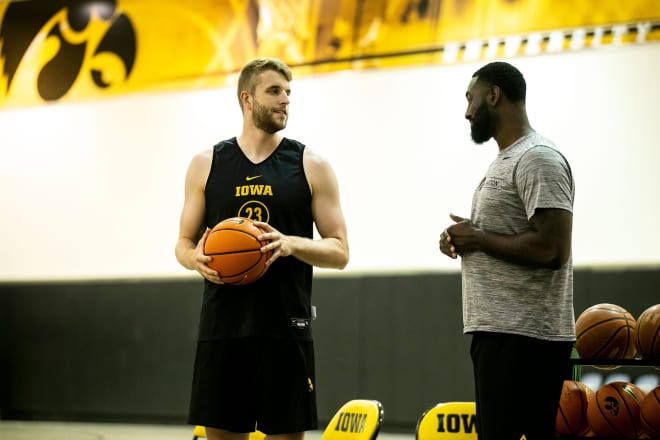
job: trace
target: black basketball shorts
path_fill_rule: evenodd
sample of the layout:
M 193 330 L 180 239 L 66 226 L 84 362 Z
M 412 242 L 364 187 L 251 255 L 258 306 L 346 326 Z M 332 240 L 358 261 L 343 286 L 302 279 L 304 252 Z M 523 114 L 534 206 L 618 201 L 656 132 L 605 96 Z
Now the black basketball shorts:
M 563 381 L 571 378 L 570 354 L 572 350 L 573 342 L 561 341 L 547 341 L 517 335 L 482 332 L 475 332 L 472 337 L 471 354 L 474 370 L 477 430 L 480 440 L 519 440 L 524 436 L 528 440 L 549 440 L 555 437 L 555 423 Z
M 306 431 L 318 428 L 315 381 L 314 350 L 312 341 L 296 341 L 268 338 L 251 337 L 198 342 L 194 368 L 190 407 L 188 423 L 242 433 L 256 430 L 272 435 Z

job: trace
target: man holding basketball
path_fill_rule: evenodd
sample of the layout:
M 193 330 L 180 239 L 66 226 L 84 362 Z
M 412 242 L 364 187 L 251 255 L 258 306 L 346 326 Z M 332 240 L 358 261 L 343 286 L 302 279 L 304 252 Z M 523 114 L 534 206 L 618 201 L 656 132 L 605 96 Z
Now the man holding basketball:
M 276 59 L 257 59 L 245 65 L 239 76 L 237 93 L 243 116 L 243 127 L 241 135 L 220 142 L 192 159 L 186 175 L 184 204 L 180 220 L 180 232 L 175 251 L 177 259 L 184 267 L 199 272 L 205 279 L 197 351 L 195 361 L 189 423 L 205 427 L 209 440 L 246 440 L 256 428 L 274 440 L 303 440 L 304 431 L 317 428 L 314 356 L 311 328 L 312 314 L 311 295 L 313 266 L 343 269 L 347 263 L 349 255 L 346 229 L 335 175 L 329 163 L 301 143 L 276 134 L 287 126 L 291 73 L 288 66 Z M 266 273 L 253 283 L 240 286 L 222 284 L 218 273 L 207 265 L 212 257 L 205 256 L 202 251 L 209 229 L 224 219 L 237 216 L 251 218 L 264 232 L 259 239 L 271 241 L 261 249 L 265 253 L 272 252 Z M 312 238 L 315 225 L 320 238 Z
M 471 356 L 473 362 L 478 434 L 480 440 L 545 440 L 555 436 L 555 420 L 564 379 L 570 379 L 570 356 L 575 337 L 573 302 L 573 275 L 571 251 L 574 182 L 570 166 L 552 142 L 534 131 L 529 123 L 525 107 L 526 83 L 521 73 L 509 63 L 493 62 L 479 69 L 471 79 L 466 94 L 468 104 L 465 116 L 470 123 L 472 140 L 479 145 L 494 137 L 500 150 L 474 193 L 470 220 L 450 213 L 453 223 L 440 234 L 439 250 L 452 258 L 462 257 L 462 284 L 464 333 L 472 335 Z

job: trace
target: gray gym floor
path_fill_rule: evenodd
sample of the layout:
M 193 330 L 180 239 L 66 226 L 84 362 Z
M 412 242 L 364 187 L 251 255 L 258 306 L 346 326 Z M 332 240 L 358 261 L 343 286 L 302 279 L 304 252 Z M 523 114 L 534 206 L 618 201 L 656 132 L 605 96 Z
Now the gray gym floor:
M 0 421 L 0 440 L 139 440 L 192 440 L 193 426 L 167 425 L 104 424 L 49 422 Z M 414 434 L 387 433 L 381 432 L 378 437 L 379 440 L 414 440 Z M 320 440 L 322 431 L 311 431 L 306 433 L 305 440 Z

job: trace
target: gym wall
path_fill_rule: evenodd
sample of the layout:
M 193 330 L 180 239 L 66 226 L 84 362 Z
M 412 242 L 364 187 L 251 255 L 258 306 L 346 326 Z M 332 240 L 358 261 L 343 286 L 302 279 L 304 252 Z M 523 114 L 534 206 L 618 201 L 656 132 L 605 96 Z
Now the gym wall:
M 161 423 L 185 423 L 186 419 L 202 283 L 195 279 L 147 280 L 10 283 L 0 285 L 0 416 L 5 419 Z M 356 398 L 379 399 L 385 408 L 384 429 L 412 433 L 421 413 L 440 401 L 473 401 L 472 373 L 469 358 L 469 337 L 461 336 L 460 274 L 435 272 L 406 275 L 389 274 L 337 277 L 316 277 L 314 299 L 319 314 L 313 325 L 317 358 L 317 387 L 320 423 L 324 426 L 343 402 Z M 618 270 L 577 270 L 575 274 L 575 314 L 593 304 L 607 302 L 622 305 L 636 317 L 651 304 L 657 303 L 660 270 L 630 268 Z M 632 379 L 656 371 L 649 367 L 624 367 L 609 372 L 583 366 L 583 372 L 627 373 Z M 521 390 L 532 391 L 534 384 L 520 384 Z
M 201 290 L 200 279 L 181 268 L 174 259 L 185 172 L 192 155 L 240 131 L 241 119 L 234 86 L 236 63 L 219 72 L 206 72 L 193 55 L 180 49 L 159 51 L 120 55 L 128 78 L 103 88 L 82 74 L 61 98 L 43 101 L 63 88 L 35 89 L 40 65 L 19 65 L 12 88 L 7 86 L 7 63 L 3 57 L 5 94 L 0 101 L 0 206 L 0 390 L 0 417 L 8 419 L 162 422 L 185 422 Z M 464 57 L 447 61 L 452 46 L 411 56 L 398 63 L 356 58 L 361 50 L 377 54 L 378 45 L 359 46 L 371 27 L 371 20 L 347 37 L 352 52 L 338 54 L 332 68 L 297 66 L 292 84 L 291 119 L 284 135 L 301 140 L 330 160 L 338 177 L 351 243 L 351 261 L 345 271 L 316 270 L 314 300 L 320 314 L 315 323 L 320 419 L 324 423 L 346 399 L 375 397 L 384 403 L 386 428 L 410 431 L 423 411 L 439 401 L 472 399 L 469 339 L 461 335 L 460 262 L 443 257 L 436 248 L 440 231 L 449 223 L 449 212 L 468 215 L 472 191 L 497 151 L 494 142 L 473 146 L 465 118 L 465 89 L 473 72 L 488 60 L 482 57 L 467 58 L 468 43 L 457 49 Z M 533 127 L 555 141 L 571 163 L 577 185 L 573 247 L 576 315 L 591 304 L 609 301 L 625 307 L 636 316 L 657 300 L 660 271 L 660 235 L 655 232 L 660 210 L 655 193 L 660 186 L 656 104 L 660 98 L 660 42 L 639 37 L 657 30 L 658 12 L 610 29 L 608 44 L 579 49 L 570 42 L 555 51 L 497 53 L 520 68 L 528 81 L 528 110 Z M 145 1 L 119 2 L 137 30 L 146 25 L 129 7 L 154 5 Z M 230 45 L 224 53 L 200 45 L 199 53 L 222 54 L 222 60 L 237 60 L 241 49 Z M 174 36 L 157 40 L 147 33 L 134 44 L 174 44 Z M 398 17 L 400 2 L 391 2 L 383 17 Z M 557 23 L 578 36 L 580 23 Z M 472 34 L 487 40 L 487 21 Z M 0 32 L 5 50 L 9 41 L 6 21 Z M 442 42 L 467 37 L 451 33 L 437 37 Z M 80 71 L 95 72 L 89 56 Z M 501 36 L 516 33 L 513 29 L 489 30 Z M 179 78 L 158 83 L 160 73 Z M 0 14 L 8 12 L 10 3 L 0 3 Z M 339 18 L 332 33 L 342 35 Z M 322 9 L 330 2 L 307 2 Z M 587 27 L 592 43 L 597 28 Z M 244 27 L 235 40 L 245 41 Z M 245 10 L 248 23 L 255 11 Z M 390 36 L 383 45 L 400 41 Z

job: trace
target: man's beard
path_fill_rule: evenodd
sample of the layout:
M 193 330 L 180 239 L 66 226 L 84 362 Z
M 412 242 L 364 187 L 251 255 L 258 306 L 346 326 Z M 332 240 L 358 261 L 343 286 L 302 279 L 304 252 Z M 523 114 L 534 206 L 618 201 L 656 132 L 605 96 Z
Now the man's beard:
M 481 144 L 486 142 L 494 136 L 495 130 L 494 117 L 489 112 L 486 104 L 481 104 L 477 109 L 471 121 L 471 137 L 474 142 L 478 144 Z
M 252 115 L 253 122 L 256 127 L 268 133 L 273 134 L 285 128 L 287 120 L 286 116 L 283 122 L 276 121 L 273 117 L 273 113 L 268 107 L 260 105 L 255 99 L 254 103 Z

